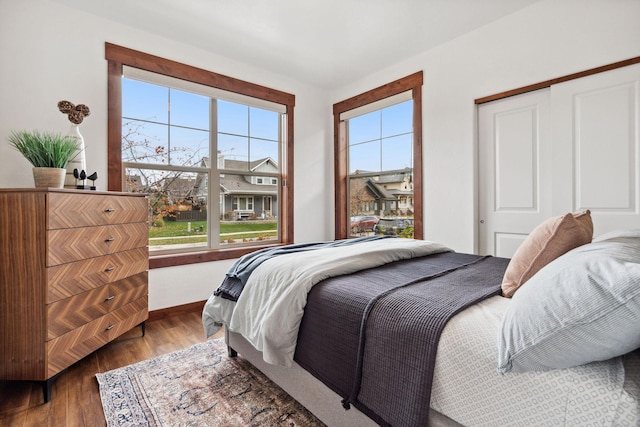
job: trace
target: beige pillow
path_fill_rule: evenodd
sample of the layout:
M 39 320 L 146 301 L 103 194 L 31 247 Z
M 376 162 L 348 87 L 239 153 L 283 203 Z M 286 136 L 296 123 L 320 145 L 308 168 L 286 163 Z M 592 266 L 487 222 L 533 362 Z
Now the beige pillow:
M 589 210 L 579 213 L 569 213 L 563 216 L 550 218 L 535 228 L 517 249 L 506 269 L 502 284 L 502 296 L 507 297 L 512 297 L 518 288 L 522 285 L 543 267 L 555 259 L 572 249 L 591 242 L 593 234 L 593 225 Z

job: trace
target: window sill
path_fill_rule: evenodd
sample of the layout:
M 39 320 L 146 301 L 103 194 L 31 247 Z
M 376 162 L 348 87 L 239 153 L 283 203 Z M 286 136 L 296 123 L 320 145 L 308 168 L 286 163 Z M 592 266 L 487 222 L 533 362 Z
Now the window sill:
M 280 246 L 282 244 L 271 244 L 265 245 L 233 248 L 182 253 L 178 254 L 149 255 L 149 268 L 152 269 L 208 262 L 239 258 L 241 256 L 264 248 Z

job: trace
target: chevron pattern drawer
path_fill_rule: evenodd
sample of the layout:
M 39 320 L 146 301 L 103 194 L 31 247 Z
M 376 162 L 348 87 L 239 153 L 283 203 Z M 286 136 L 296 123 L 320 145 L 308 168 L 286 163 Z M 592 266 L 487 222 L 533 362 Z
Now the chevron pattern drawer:
M 48 211 L 48 229 L 57 229 L 140 222 L 147 222 L 147 198 L 140 198 L 122 197 L 114 195 L 93 195 L 91 205 L 86 205 L 86 198 L 84 194 L 72 194 L 52 193 L 49 198 L 50 202 L 50 207 Z
M 47 231 L 49 249 L 47 259 L 47 266 L 51 266 L 114 253 L 145 246 L 148 244 L 148 225 L 144 222 L 112 225 L 52 230 Z
M 47 306 L 48 332 L 47 340 L 50 340 L 62 335 L 123 306 L 132 301 L 148 295 L 148 275 L 146 271 L 135 276 L 126 278 L 114 283 L 61 300 Z
M 0 380 L 27 380 L 42 382 L 45 402 L 50 398 L 51 382 L 67 367 L 146 320 L 148 316 L 148 201 L 142 194 L 35 188 L 31 189 L 0 189 L 0 214 L 12 221 L 0 221 L 0 253 L 12 255 L 0 257 L 0 338 Z
M 147 319 L 148 315 L 147 309 L 149 300 L 144 296 L 111 313 L 99 318 L 53 340 L 46 342 L 46 352 L 48 359 L 48 377 L 55 375 L 102 346 L 126 332 Z
M 148 251 L 146 245 L 141 247 L 100 257 L 62 264 L 47 268 L 48 280 L 48 289 L 47 302 L 51 303 L 104 285 L 148 270 Z

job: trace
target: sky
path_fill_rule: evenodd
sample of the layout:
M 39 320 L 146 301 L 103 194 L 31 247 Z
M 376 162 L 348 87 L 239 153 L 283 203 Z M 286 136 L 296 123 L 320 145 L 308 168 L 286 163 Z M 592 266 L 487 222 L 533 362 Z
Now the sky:
M 349 120 L 349 172 L 353 173 L 357 170 L 362 170 L 375 172 L 379 171 L 401 169 L 412 166 L 412 99 L 371 113 L 355 117 Z
M 123 78 L 123 117 L 136 120 L 129 120 L 130 126 L 136 126 L 140 133 L 139 140 L 146 139 L 149 145 L 140 144 L 137 149 L 147 151 L 147 161 L 153 163 L 198 165 L 203 157 L 212 157 L 209 152 L 209 97 L 135 80 Z M 412 167 L 412 101 L 408 100 L 387 108 L 349 119 L 349 173 L 361 170 L 374 172 Z M 277 112 L 220 100 L 218 104 L 218 150 L 228 159 L 253 161 L 267 157 L 279 161 L 278 149 L 279 121 Z
M 126 78 L 123 78 L 123 125 L 136 129 L 139 134 L 136 138 L 139 142 L 136 149 L 140 151 L 139 158 L 146 152 L 145 158 L 148 163 L 197 166 L 203 157 L 213 158 L 209 151 L 210 117 L 210 106 L 209 97 Z M 269 157 L 278 162 L 279 113 L 226 101 L 220 100 L 217 102 L 218 116 L 218 150 L 228 159 L 253 161 Z M 148 140 L 148 144 L 141 143 Z

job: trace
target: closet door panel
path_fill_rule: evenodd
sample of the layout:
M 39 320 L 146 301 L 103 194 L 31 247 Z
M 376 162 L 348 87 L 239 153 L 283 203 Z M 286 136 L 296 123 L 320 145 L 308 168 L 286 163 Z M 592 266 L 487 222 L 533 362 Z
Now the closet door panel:
M 532 229 L 550 214 L 550 176 L 548 172 L 550 167 L 549 112 L 549 90 L 541 90 L 536 92 L 517 96 L 481 105 L 478 110 L 479 136 L 479 253 L 504 257 L 510 257 Z
M 640 227 L 640 191 L 638 183 L 640 165 L 639 156 L 639 144 L 640 64 L 638 64 L 555 85 L 551 89 L 552 121 L 552 132 L 554 144 L 553 181 L 553 205 L 556 212 L 591 209 L 594 222 L 594 236 L 615 229 Z

